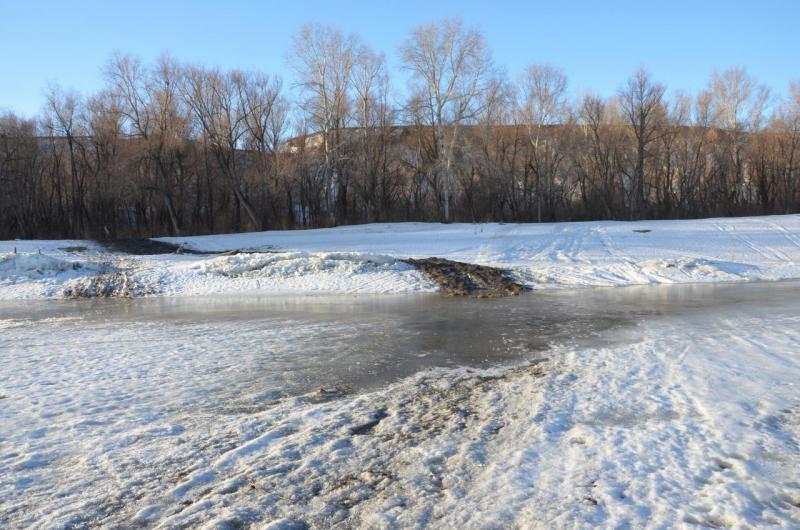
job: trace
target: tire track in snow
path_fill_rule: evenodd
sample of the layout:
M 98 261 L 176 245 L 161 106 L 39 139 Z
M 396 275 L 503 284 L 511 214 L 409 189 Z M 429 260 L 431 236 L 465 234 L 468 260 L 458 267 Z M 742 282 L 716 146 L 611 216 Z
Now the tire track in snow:
M 572 264 L 585 263 L 590 263 L 586 258 L 582 257 L 582 250 L 585 245 L 586 234 L 588 230 L 583 228 L 575 230 L 575 227 L 562 227 L 554 241 L 554 247 L 549 253 L 550 259 L 562 263 L 567 262 Z M 566 233 L 570 236 L 564 237 Z
M 567 229 L 568 227 L 559 226 L 557 231 L 554 224 L 550 233 L 550 234 L 543 244 L 538 249 L 535 254 L 529 257 L 530 261 L 539 261 L 543 258 L 547 258 L 549 259 L 553 257 L 558 243 L 562 235 Z
M 800 239 L 789 230 L 785 227 L 777 223 L 770 221 L 763 220 L 759 219 L 759 221 L 768 226 L 776 230 L 796 248 L 800 251 Z M 784 253 L 787 257 L 787 260 L 794 263 L 794 260 Z
M 738 240 L 748 248 L 759 255 L 767 261 L 790 261 L 787 255 L 780 251 L 773 249 L 769 249 L 769 252 L 752 242 L 750 238 L 740 234 L 734 226 L 720 223 L 715 223 L 714 226 L 720 231 Z

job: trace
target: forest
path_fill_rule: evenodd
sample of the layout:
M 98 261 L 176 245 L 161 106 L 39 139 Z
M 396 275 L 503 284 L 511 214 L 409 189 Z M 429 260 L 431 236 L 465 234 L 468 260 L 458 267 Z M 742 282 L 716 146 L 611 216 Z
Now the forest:
M 800 208 L 800 84 L 794 82 L 780 97 L 739 66 L 711 73 L 706 89 L 692 95 L 665 85 L 640 67 L 610 96 L 571 93 L 565 73 L 559 66 L 534 62 L 513 78 L 494 58 L 484 35 L 453 18 L 414 28 L 397 52 L 404 78 L 391 80 L 385 55 L 368 47 L 359 37 L 328 26 L 310 24 L 297 31 L 289 60 L 296 77 L 286 81 L 270 73 L 218 69 L 183 63 L 166 54 L 150 65 L 132 56 L 116 53 L 102 68 L 105 87 L 93 94 L 78 94 L 55 85 L 46 88 L 46 104 L 38 117 L 27 119 L 10 112 L 0 115 L 0 238 L 115 238 L 205 234 L 397 221 L 473 222 L 543 222 L 573 220 L 624 220 L 795 213 Z

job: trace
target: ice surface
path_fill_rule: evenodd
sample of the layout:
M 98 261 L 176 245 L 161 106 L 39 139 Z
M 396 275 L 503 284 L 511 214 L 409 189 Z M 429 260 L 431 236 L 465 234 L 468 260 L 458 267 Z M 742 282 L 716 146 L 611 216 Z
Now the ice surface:
M 15 304 L 0 321 L 0 527 L 81 527 L 85 526 L 206 527 L 414 527 L 672 527 L 680 524 L 725 527 L 797 527 L 800 523 L 800 324 L 797 283 L 770 283 L 719 287 L 663 286 L 628 290 L 557 291 L 543 295 L 580 315 L 625 316 L 624 325 L 590 329 L 585 343 L 556 340 L 535 353 L 548 360 L 506 368 L 438 368 L 400 379 L 386 387 L 350 395 L 332 389 L 296 394 L 281 392 L 280 379 L 267 376 L 293 355 L 301 357 L 319 340 L 320 347 L 363 339 L 380 352 L 381 338 L 357 327 L 356 301 L 312 317 L 292 302 L 281 319 L 270 309 L 239 316 L 227 300 L 206 320 L 189 310 L 111 311 L 108 304 L 135 309 L 135 302 L 61 302 L 67 309 L 53 313 L 50 306 Z M 510 311 L 526 297 L 490 303 L 446 300 L 436 303 L 479 304 L 488 324 L 481 331 L 512 347 L 523 345 L 519 318 Z M 404 332 L 422 344 L 438 330 L 409 323 Z M 384 308 L 382 319 L 403 327 L 402 311 Z M 315 387 L 329 371 L 305 372 Z M 382 311 L 366 305 L 373 316 Z M 340 357 L 329 362 L 347 366 Z M 324 354 L 313 361 L 324 366 Z

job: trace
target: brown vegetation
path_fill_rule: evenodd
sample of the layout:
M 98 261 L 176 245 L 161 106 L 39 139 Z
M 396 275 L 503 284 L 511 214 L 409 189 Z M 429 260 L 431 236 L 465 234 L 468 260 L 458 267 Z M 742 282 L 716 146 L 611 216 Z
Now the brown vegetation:
M 43 116 L 30 121 L 10 114 L 0 117 L 0 238 L 129 238 L 320 226 L 381 221 L 532 221 L 667 218 L 797 212 L 800 157 L 800 86 L 793 85 L 787 99 L 769 106 L 768 91 L 739 67 L 712 76 L 707 89 L 695 97 L 666 92 L 645 70 L 636 71 L 613 98 L 589 96 L 573 101 L 567 98 L 565 74 L 553 65 L 532 65 L 511 82 L 497 69 L 481 33 L 463 28 L 457 20 L 416 28 L 400 52 L 411 79 L 411 94 L 403 104 L 395 104 L 384 58 L 353 37 L 327 27 L 307 26 L 297 34 L 292 63 L 297 72 L 299 96 L 292 102 L 280 79 L 263 74 L 216 70 L 180 64 L 167 56 L 151 67 L 127 56 L 115 56 L 106 68 L 107 86 L 97 94 L 82 96 L 51 88 Z

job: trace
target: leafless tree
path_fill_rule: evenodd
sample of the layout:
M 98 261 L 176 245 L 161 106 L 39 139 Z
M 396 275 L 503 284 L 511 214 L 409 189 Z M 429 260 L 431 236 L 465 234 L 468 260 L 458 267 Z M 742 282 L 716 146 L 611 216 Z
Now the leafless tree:
M 257 169 L 262 205 L 274 204 L 273 195 L 278 193 L 279 150 L 281 146 L 287 123 L 287 105 L 281 94 L 282 82 L 280 78 L 273 78 L 260 74 L 242 74 L 239 83 L 239 97 L 243 106 L 245 134 L 244 139 L 244 147 L 255 156 L 255 165 Z M 265 227 L 269 218 L 269 212 L 263 209 L 261 225 Z
M 614 96 L 567 97 L 565 73 L 551 65 L 532 65 L 511 83 L 495 65 L 482 35 L 453 19 L 415 28 L 399 51 L 410 82 L 409 100 L 399 105 L 393 94 L 385 58 L 353 36 L 329 27 L 309 24 L 296 35 L 291 62 L 296 72 L 296 98 L 290 98 L 278 77 L 265 73 L 182 65 L 167 55 L 150 64 L 119 54 L 106 65 L 104 86 L 92 93 L 79 94 L 52 87 L 41 115 L 29 120 L 10 113 L 0 116 L 0 238 L 35 237 L 102 238 L 211 233 L 275 227 L 293 228 L 362 222 L 411 220 L 506 221 L 655 218 L 800 212 L 800 86 L 793 84 L 779 103 L 740 66 L 712 76 L 707 88 L 693 98 L 676 91 L 668 95 L 643 69 L 636 72 Z
M 255 229 L 262 229 L 261 219 L 257 214 L 250 200 L 249 193 L 243 175 L 243 160 L 240 156 L 245 136 L 248 131 L 247 124 L 248 114 L 246 105 L 245 90 L 247 83 L 247 76 L 239 71 L 224 72 L 214 69 L 209 70 L 195 66 L 185 68 L 181 85 L 181 93 L 197 124 L 202 131 L 220 170 L 235 198 L 234 225 L 238 229 L 239 208 L 243 209 L 248 220 Z
M 465 29 L 459 19 L 448 19 L 441 22 L 416 27 L 402 49 L 402 57 L 405 68 L 411 72 L 414 83 L 413 88 L 416 96 L 411 105 L 420 107 L 417 113 L 431 129 L 435 142 L 437 167 L 433 170 L 442 172 L 443 194 L 443 221 L 450 221 L 450 206 L 453 183 L 454 154 L 462 127 L 477 118 L 484 109 L 486 91 L 490 89 L 495 73 L 491 53 L 482 34 L 475 29 Z
M 36 137 L 36 126 L 34 120 L 25 120 L 11 113 L 0 115 L 0 191 L 0 222 L 6 223 L 6 234 L 9 230 L 24 237 L 35 237 L 49 234 L 51 227 L 46 225 L 52 223 L 56 224 L 64 219 L 56 217 L 63 212 L 46 201 L 47 190 L 39 171 L 40 160 Z
M 106 69 L 106 74 L 116 98 L 123 117 L 123 125 L 130 137 L 143 145 L 142 156 L 134 167 L 144 178 L 132 181 L 141 193 L 152 192 L 158 195 L 163 202 L 174 234 L 181 234 L 181 224 L 177 210 L 175 194 L 183 190 L 185 177 L 181 161 L 183 156 L 182 150 L 190 132 L 188 110 L 183 104 L 178 91 L 181 73 L 178 64 L 168 56 L 162 56 L 153 68 L 146 68 L 137 58 L 116 54 Z
M 546 183 L 548 200 L 552 201 L 555 176 L 558 167 L 563 157 L 563 152 L 558 148 L 554 126 L 564 123 L 568 113 L 566 100 L 567 78 L 562 69 L 549 65 L 532 64 L 526 68 L 519 80 L 518 95 L 516 109 L 521 123 L 525 126 L 532 153 L 532 161 L 531 168 L 535 175 L 536 217 L 538 223 L 542 221 L 542 202 L 543 197 L 542 180 Z
M 789 213 L 795 210 L 800 190 L 798 186 L 798 177 L 800 173 L 800 82 L 792 82 L 790 86 L 788 95 L 775 112 L 771 121 L 771 126 L 774 132 L 777 146 L 777 157 L 781 162 L 776 165 L 776 172 L 780 181 L 780 194 L 776 197 L 782 205 L 782 213 Z
M 51 137 L 62 135 L 66 141 L 69 165 L 68 165 L 70 188 L 70 210 L 72 214 L 70 220 L 73 231 L 81 236 L 86 236 L 85 216 L 87 212 L 85 206 L 85 177 L 79 169 L 78 160 L 80 150 L 84 147 L 81 140 L 86 135 L 79 122 L 80 104 L 80 98 L 76 93 L 65 92 L 57 86 L 50 86 L 47 95 L 46 120 L 48 131 Z
M 357 50 L 351 75 L 351 85 L 354 105 L 353 120 L 358 132 L 358 145 L 355 149 L 354 158 L 357 162 L 354 169 L 357 175 L 356 184 L 364 210 L 363 218 L 368 221 L 380 219 L 388 210 L 395 191 L 389 159 L 392 129 L 395 119 L 395 114 L 391 106 L 389 91 L 389 78 L 384 55 L 377 53 L 365 45 L 361 45 Z
M 723 151 L 718 155 L 729 166 L 721 170 L 719 193 L 729 195 L 726 202 L 732 204 L 741 204 L 745 197 L 745 183 L 744 160 L 747 148 L 747 133 L 758 130 L 763 122 L 765 108 L 769 98 L 769 91 L 767 87 L 760 85 L 749 75 L 744 67 L 732 67 L 721 73 L 713 72 L 709 86 L 710 99 L 713 125 L 723 131 L 722 141 L 718 144 Z
M 649 73 L 643 68 L 639 68 L 620 91 L 619 95 L 622 109 L 631 128 L 635 141 L 633 171 L 628 174 L 630 181 L 630 214 L 631 220 L 643 216 L 646 205 L 645 200 L 645 165 L 649 155 L 648 150 L 653 141 L 657 138 L 664 126 L 666 116 L 663 100 L 665 89 L 663 85 L 652 80 Z
M 302 27 L 294 39 L 292 62 L 299 79 L 298 83 L 305 97 L 302 107 L 311 125 L 320 132 L 323 146 L 324 162 L 321 170 L 326 181 L 333 185 L 329 195 L 336 203 L 339 218 L 347 217 L 347 197 L 349 180 L 342 163 L 342 131 L 348 122 L 352 104 L 349 88 L 358 45 L 357 39 L 329 26 L 310 24 Z

